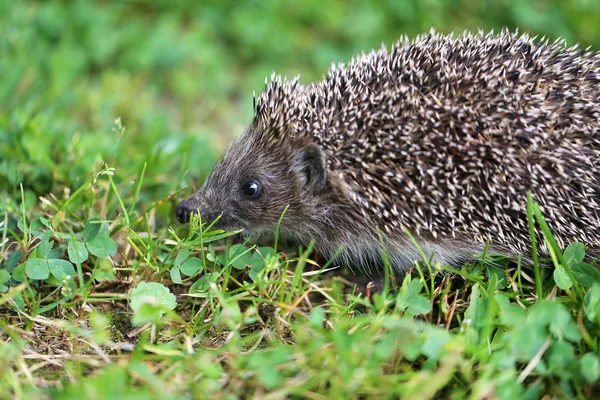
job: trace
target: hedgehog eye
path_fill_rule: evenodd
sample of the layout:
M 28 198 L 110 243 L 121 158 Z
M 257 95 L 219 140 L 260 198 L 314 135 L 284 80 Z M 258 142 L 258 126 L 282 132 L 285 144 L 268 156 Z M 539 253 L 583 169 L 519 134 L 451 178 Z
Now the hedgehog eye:
M 260 186 L 258 182 L 254 180 L 252 180 L 242 185 L 242 191 L 247 197 L 252 198 L 257 198 L 260 194 Z

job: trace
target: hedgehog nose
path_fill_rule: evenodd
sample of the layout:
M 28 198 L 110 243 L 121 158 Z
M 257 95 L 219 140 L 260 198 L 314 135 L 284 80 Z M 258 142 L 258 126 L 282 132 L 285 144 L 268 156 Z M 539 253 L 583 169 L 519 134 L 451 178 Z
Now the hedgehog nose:
M 182 203 L 176 207 L 176 217 L 179 222 L 183 224 L 189 222 L 191 210 L 183 203 Z

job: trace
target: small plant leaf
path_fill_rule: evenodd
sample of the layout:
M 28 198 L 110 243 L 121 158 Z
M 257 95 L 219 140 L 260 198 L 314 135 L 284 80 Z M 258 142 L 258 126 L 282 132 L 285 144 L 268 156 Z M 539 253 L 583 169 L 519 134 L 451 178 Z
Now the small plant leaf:
M 425 342 L 423 343 L 422 352 L 425 355 L 429 358 L 435 360 L 439 359 L 443 350 L 445 344 L 451 339 L 450 334 L 448 331 L 440 329 L 431 329 L 425 337 Z
M 216 322 L 218 325 L 227 327 L 229 329 L 234 329 L 235 326 L 242 322 L 243 318 L 239 305 L 236 301 L 230 300 L 221 305 L 221 312 L 218 316 Z
M 259 371 L 258 378 L 262 385 L 264 385 L 268 390 L 273 389 L 280 385 L 281 385 L 282 379 L 281 373 L 276 370 L 273 366 L 269 365 L 264 365 Z
M 571 364 L 575 362 L 575 355 L 573 350 L 573 346 L 567 342 L 561 341 L 552 344 L 552 345 L 548 350 L 547 360 L 548 362 L 548 367 L 556 371 L 567 370 Z
M 575 279 L 578 283 L 584 286 L 588 287 L 595 283 L 600 283 L 600 270 L 596 267 L 590 264 L 584 263 L 577 263 L 572 268 L 572 272 Z
M 420 294 L 423 287 L 421 281 L 418 279 L 412 279 L 411 277 L 407 276 L 404 280 L 399 293 L 396 298 L 396 307 L 402 310 L 406 310 L 413 315 L 426 314 L 430 312 L 432 306 L 430 300 Z
M 231 265 L 235 268 L 239 270 L 243 270 L 248 265 L 250 265 L 252 255 L 250 251 L 247 247 L 242 244 L 235 244 L 230 248 L 229 253 L 229 257 Z
M 472 288 L 469 305 L 465 311 L 464 316 L 466 322 L 470 320 L 472 325 L 479 326 L 485 323 L 489 309 L 486 294 L 481 288 L 478 284 L 474 284 Z
M 567 289 L 571 288 L 573 284 L 567 273 L 565 269 L 562 265 L 557 265 L 554 271 L 553 276 L 555 282 L 558 287 L 564 290 Z
M 498 268 L 494 266 L 490 266 L 486 265 L 485 269 L 487 277 L 490 279 L 494 276 L 497 280 L 496 288 L 503 289 L 507 287 L 507 283 L 508 281 L 506 271 L 505 269 Z
M 424 314 L 428 314 L 432 309 L 432 305 L 430 300 L 423 296 L 419 295 L 415 295 L 407 299 L 407 302 L 409 306 L 408 308 L 411 314 L 416 315 Z
M 273 248 L 271 247 L 265 246 L 257 248 L 257 252 L 266 260 L 267 260 L 274 256 L 275 253 Z
M 163 307 L 170 310 L 174 309 L 176 305 L 176 297 L 169 290 L 169 289 L 162 284 L 157 282 L 140 282 L 132 291 L 130 301 L 131 299 L 130 306 L 134 312 L 138 312 L 143 304 L 149 304 Z
M 564 305 L 559 303 L 550 303 L 549 301 L 548 305 L 552 311 L 548 316 L 550 318 L 548 326 L 549 331 L 553 333 L 558 338 L 562 340 L 564 338 L 573 342 L 577 342 L 581 340 L 581 334 L 572 316 Z
M 584 354 L 580 360 L 581 373 L 584 378 L 588 383 L 592 384 L 597 383 L 600 378 L 600 358 L 592 353 Z
M 49 269 L 52 274 L 56 279 L 61 280 L 67 277 L 71 277 L 75 276 L 75 270 L 73 266 L 69 261 L 58 259 L 48 259 L 48 265 Z
M 600 284 L 595 283 L 588 291 L 585 296 L 584 309 L 587 318 L 590 322 L 594 322 L 600 323 Z
M 248 275 L 252 281 L 256 281 L 257 276 L 266 268 L 266 262 L 262 255 L 256 250 L 249 259 L 248 261 L 250 268 Z
M 22 251 L 15 251 L 11 253 L 10 254 L 8 258 L 4 263 L 4 267 L 7 272 L 11 273 L 18 264 L 23 253 Z
M 25 280 L 26 276 L 26 263 L 21 263 L 14 268 L 12 272 L 12 279 L 18 282 L 22 282 Z
M 114 273 L 113 266 L 110 260 L 106 258 L 100 258 L 98 264 L 92 272 L 92 276 L 95 280 L 100 281 L 113 281 L 117 279 Z
M 2 284 L 6 283 L 10 279 L 10 275 L 7 271 L 3 270 L 0 270 L 0 284 Z
M 84 243 L 76 240 L 71 240 L 68 245 L 68 253 L 70 261 L 76 264 L 80 264 L 87 260 L 88 256 L 88 251 Z
M 181 276 L 181 274 L 179 268 L 175 266 L 176 267 L 172 267 L 170 271 L 170 277 L 173 282 L 177 284 L 182 284 L 183 282 Z
M 318 307 L 312 309 L 309 316 L 310 324 L 313 328 L 322 328 L 325 321 L 326 315 L 325 311 L 322 307 Z
M 95 235 L 94 239 L 86 243 L 88 249 L 90 253 L 98 257 L 106 257 L 113 256 L 117 250 L 116 245 L 113 239 L 106 233 Z
M 417 295 L 421 292 L 422 288 L 422 284 L 420 280 L 418 279 L 411 279 L 408 283 L 407 285 L 403 284 L 401 290 L 406 298 L 408 298 Z
M 204 294 L 208 293 L 211 284 L 217 281 L 220 275 L 219 273 L 213 272 L 204 275 L 193 284 L 191 286 L 188 292 L 191 294 Z
M 326 314 L 325 310 L 321 307 L 317 307 L 317 308 L 312 309 L 309 316 L 310 324 L 312 327 L 317 328 L 322 328 L 326 318 Z
M 0 292 L 5 292 L 8 290 L 8 286 L 4 284 L 6 284 L 9 280 L 10 278 L 10 274 L 5 270 L 0 270 Z
M 516 304 L 509 304 L 507 305 L 501 305 L 500 310 L 500 319 L 502 323 L 508 326 L 516 326 L 520 324 L 524 319 L 527 312 Z
M 175 267 L 179 267 L 189 256 L 189 250 L 185 249 L 183 249 L 179 251 L 175 260 L 174 265 Z
M 39 280 L 43 280 L 48 278 L 50 273 L 48 263 L 45 259 L 37 258 L 30 258 L 26 264 L 25 271 L 27 275 L 30 279 Z
M 145 323 L 151 323 L 156 324 L 160 322 L 160 318 L 164 315 L 165 311 L 174 309 L 176 305 L 176 297 L 171 293 L 167 287 L 157 282 L 142 282 L 131 291 L 130 305 L 134 313 L 132 321 L 135 325 L 141 325 Z
M 180 270 L 184 275 L 191 276 L 198 272 L 201 272 L 204 268 L 202 261 L 202 260 L 196 257 L 192 257 L 188 259 L 180 266 Z
M 86 242 L 90 242 L 91 241 L 97 236 L 101 229 L 102 225 L 99 219 L 97 218 L 93 218 L 88 221 L 88 222 L 83 232 L 83 237 Z
M 46 230 L 43 235 L 41 239 L 40 246 L 39 245 L 40 254 L 43 258 L 47 258 L 54 245 L 54 242 L 50 240 L 54 233 L 50 230 Z
M 224 266 L 226 261 L 226 259 L 225 254 L 221 253 L 216 254 L 211 248 L 209 245 L 209 250 L 206 254 L 206 259 L 219 265 L 220 266 Z
M 43 230 L 42 232 L 43 227 L 50 228 L 49 224 L 45 218 L 44 217 L 43 221 L 41 217 L 36 217 L 30 222 L 29 227 L 29 232 L 33 235 L 38 237 L 43 236 L 44 232 Z
M 518 358 L 522 360 L 527 360 L 532 358 L 543 345 L 547 337 L 547 333 L 543 326 L 535 324 L 528 324 L 528 325 L 521 323 L 521 325 L 516 325 L 510 334 L 512 346 L 512 352 L 517 355 Z
M 249 260 L 248 259 L 251 270 L 258 272 L 262 271 L 265 267 L 265 260 L 261 254 L 257 251 L 254 251 Z
M 134 314 L 131 321 L 133 325 L 138 326 L 149 323 L 154 324 L 160 324 L 161 319 L 165 312 L 162 306 L 148 303 L 143 303 Z
M 584 258 L 585 254 L 585 247 L 583 243 L 578 242 L 574 242 L 569 245 L 566 249 L 564 253 L 564 257 L 566 262 L 568 266 L 572 267 L 582 262 Z

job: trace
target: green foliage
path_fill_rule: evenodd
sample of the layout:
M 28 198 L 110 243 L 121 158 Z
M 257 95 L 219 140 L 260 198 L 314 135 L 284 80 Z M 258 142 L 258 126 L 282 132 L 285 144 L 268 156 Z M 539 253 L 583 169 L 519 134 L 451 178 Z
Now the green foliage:
M 588 291 L 585 296 L 584 311 L 586 316 L 589 321 L 600 325 L 600 284 L 594 283 L 592 287 Z
M 10 279 L 10 275 L 8 271 L 4 270 L 0 270 L 0 292 L 6 292 L 8 289 L 7 283 L 8 283 Z
M 208 253 L 207 258 L 216 264 L 226 268 L 230 266 L 238 270 L 244 270 L 248 267 L 248 274 L 251 280 L 256 280 L 260 272 L 265 268 L 265 264 L 274 257 L 274 249 L 270 247 L 249 248 L 243 244 L 234 244 L 226 254 L 221 254 L 217 255 L 213 253 Z
M 81 264 L 88 261 L 90 253 L 94 256 L 92 261 L 96 266 L 101 262 L 101 258 L 112 257 L 117 252 L 116 244 L 109 234 L 107 226 L 97 219 L 91 219 L 82 232 L 73 233 L 72 228 L 69 234 L 54 231 L 49 222 L 43 217 L 37 217 L 29 225 L 29 231 L 34 238 L 34 248 L 30 249 L 26 262 L 16 265 L 24 255 L 20 251 L 11 253 L 0 272 L 0 291 L 6 292 L 8 288 L 6 284 L 23 282 L 29 279 L 32 283 L 36 281 L 45 282 L 51 285 L 62 285 L 63 300 L 73 298 L 74 278 L 79 274 L 79 282 L 86 294 L 90 284 L 83 285 L 84 280 L 81 274 Z M 28 224 L 21 220 L 18 225 L 24 227 Z M 22 246 L 26 245 L 27 240 L 23 237 Z M 49 307 L 55 306 L 59 303 L 55 303 Z M 74 264 L 80 271 L 75 270 Z M 98 277 L 97 280 L 104 280 Z
M 160 319 L 166 310 L 173 310 L 176 306 L 176 297 L 170 292 L 168 288 L 161 284 L 156 282 L 140 282 L 132 291 L 130 297 L 130 306 L 134 313 L 132 321 L 135 325 L 140 325 L 146 323 L 158 324 Z
M 56 399 L 95 399 L 99 400 L 104 399 L 118 398 L 127 399 L 148 399 L 153 397 L 151 388 L 136 388 L 132 383 L 131 374 L 136 372 L 136 365 L 132 365 L 128 367 L 114 366 L 107 368 L 98 375 L 91 378 L 79 386 L 72 386 L 63 392 L 58 391 L 54 394 Z
M 355 54 L 393 42 L 403 33 L 411 37 L 435 27 L 438 31 L 515 28 L 600 49 L 600 2 L 550 0 L 545 2 L 453 0 L 423 1 L 263 1 L 259 2 L 185 1 L 122 2 L 0 0 L 0 341 L 0 398 L 367 398 L 596 398 L 600 392 L 600 270 L 581 242 L 560 249 L 538 206 L 529 198 L 529 220 L 534 248 L 549 248 L 551 259 L 546 263 L 533 253 L 533 266 L 486 253 L 472 263 L 454 269 L 419 261 L 414 276 L 407 276 L 390 292 L 352 285 L 353 278 L 313 260 L 310 250 L 229 242 L 237 233 L 212 229 L 211 222 L 193 219 L 189 227 L 178 226 L 173 206 L 200 185 L 227 144 L 252 117 L 252 96 L 273 71 L 309 82 L 320 78 L 332 62 L 346 62 Z
M 426 297 L 420 294 L 423 287 L 421 281 L 416 279 L 412 279 L 409 274 L 404 280 L 396 299 L 396 307 L 404 311 L 409 315 L 413 316 L 423 314 L 428 314 L 432 309 L 431 301 Z

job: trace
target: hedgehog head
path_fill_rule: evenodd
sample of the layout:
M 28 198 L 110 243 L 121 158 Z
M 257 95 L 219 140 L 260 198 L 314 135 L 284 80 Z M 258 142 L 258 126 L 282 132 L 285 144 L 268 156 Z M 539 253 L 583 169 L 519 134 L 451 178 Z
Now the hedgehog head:
M 191 213 L 199 212 L 203 222 L 211 222 L 219 217 L 215 226 L 227 230 L 242 229 L 249 234 L 273 232 L 285 208 L 289 207 L 281 226 L 284 231 L 295 230 L 302 226 L 310 227 L 315 221 L 306 221 L 306 216 L 318 215 L 318 197 L 326 188 L 328 180 L 324 155 L 308 136 L 298 131 L 299 121 L 302 117 L 302 97 L 305 90 L 296 81 L 283 81 L 273 78 L 259 98 L 255 108 L 254 120 L 241 136 L 231 145 L 207 179 L 201 190 L 183 201 L 178 207 L 177 216 L 181 222 L 187 222 Z

